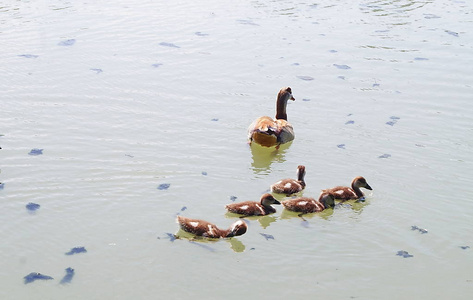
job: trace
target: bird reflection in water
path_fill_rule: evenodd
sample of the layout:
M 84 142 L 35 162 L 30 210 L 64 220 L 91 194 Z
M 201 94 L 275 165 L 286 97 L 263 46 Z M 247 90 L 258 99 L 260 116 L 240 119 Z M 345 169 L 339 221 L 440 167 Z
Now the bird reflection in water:
M 253 221 L 255 220 L 259 222 L 260 226 L 264 229 L 266 229 L 272 223 L 277 221 L 278 217 L 272 214 L 273 215 L 257 216 L 245 216 L 229 212 L 228 212 L 224 215 L 228 218 L 233 218 L 237 217 L 242 218 L 249 221 Z
M 253 161 L 251 165 L 254 173 L 256 174 L 263 173 L 268 173 L 273 162 L 281 163 L 285 162 L 285 155 L 293 141 L 280 145 L 279 149 L 276 149 L 276 147 L 271 147 L 269 148 L 261 146 L 255 143 L 253 143 L 249 146 L 252 153 L 252 157 Z
M 218 251 L 212 245 L 223 240 L 229 243 L 231 249 L 235 252 L 245 252 L 246 247 L 240 240 L 234 237 L 228 238 L 217 239 L 213 238 L 208 238 L 196 236 L 185 231 L 180 228 L 177 233 L 174 235 L 174 239 L 184 240 L 188 240 L 192 244 L 211 252 Z

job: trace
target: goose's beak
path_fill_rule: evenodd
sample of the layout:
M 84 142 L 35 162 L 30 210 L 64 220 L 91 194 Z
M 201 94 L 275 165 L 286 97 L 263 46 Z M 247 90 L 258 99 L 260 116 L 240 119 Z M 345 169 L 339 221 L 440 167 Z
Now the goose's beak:
M 291 98 L 289 99 L 295 101 L 295 99 L 292 95 L 291 93 Z
M 373 190 L 372 189 L 369 184 L 366 184 L 365 188 L 369 190 Z

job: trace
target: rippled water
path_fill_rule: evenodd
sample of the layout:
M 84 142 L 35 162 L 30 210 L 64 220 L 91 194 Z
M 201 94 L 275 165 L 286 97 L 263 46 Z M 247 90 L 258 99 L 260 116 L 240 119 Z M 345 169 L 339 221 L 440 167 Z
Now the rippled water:
M 153 299 L 163 295 L 175 299 L 306 298 L 343 299 L 470 299 L 473 293 L 472 172 L 473 139 L 472 4 L 467 1 L 269 1 L 163 2 L 102 1 L 98 3 L 8 1 L 0 6 L 1 121 L 0 153 L 1 299 Z M 176 214 L 208 220 L 227 228 L 236 218 L 225 213 L 224 204 L 257 199 L 277 180 L 294 176 L 298 164 L 307 166 L 305 196 L 316 196 L 322 188 L 349 184 L 352 178 L 362 174 L 373 188 L 364 203 L 352 203 L 306 217 L 307 223 L 278 206 L 276 215 L 248 219 L 249 231 L 241 237 L 215 242 L 199 242 L 169 238 L 177 231 Z M 282 86 L 291 86 L 296 100 L 288 105 L 288 115 L 297 135 L 295 141 L 275 152 L 246 145 L 246 128 L 257 116 L 274 115 L 276 94 Z M 54 278 L 26 283 L 24 277 L 34 271 Z

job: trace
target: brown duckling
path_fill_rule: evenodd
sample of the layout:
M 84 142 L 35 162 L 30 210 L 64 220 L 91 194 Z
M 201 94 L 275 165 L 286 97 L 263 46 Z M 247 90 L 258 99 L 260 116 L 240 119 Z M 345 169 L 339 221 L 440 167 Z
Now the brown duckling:
M 373 190 L 372 189 L 363 176 L 357 176 L 352 180 L 351 187 L 338 186 L 333 188 L 322 190 L 322 193 L 328 193 L 332 195 L 335 199 L 347 201 L 346 200 L 360 199 L 364 199 L 364 195 L 360 188 L 364 188 L 369 190 Z
M 286 108 L 288 100 L 292 100 L 295 101 L 290 87 L 284 87 L 279 91 L 277 99 L 275 120 L 268 116 L 259 117 L 248 127 L 248 137 L 250 145 L 253 141 L 258 144 L 265 147 L 271 147 L 275 146 L 279 149 L 279 145 L 292 141 L 295 137 L 293 127 L 287 120 Z
M 278 205 L 282 204 L 270 194 L 266 193 L 267 194 L 261 195 L 260 202 L 252 201 L 246 201 L 238 203 L 229 204 L 224 207 L 230 212 L 247 216 L 262 216 L 277 212 L 271 205 L 274 204 Z
M 241 235 L 246 233 L 248 226 L 243 220 L 239 220 L 233 224 L 228 230 L 220 229 L 215 225 L 206 221 L 197 219 L 192 219 L 185 217 L 181 216 L 177 216 L 177 222 L 182 230 L 195 235 L 208 238 L 227 238 Z
M 272 192 L 276 193 L 289 195 L 294 194 L 300 192 L 304 189 L 306 185 L 304 179 L 305 173 L 305 166 L 301 165 L 300 164 L 297 168 L 297 180 L 293 179 L 289 179 L 289 178 L 281 180 L 275 183 L 270 187 Z
M 316 212 L 320 212 L 327 208 L 335 206 L 335 201 L 334 197 L 330 194 L 326 193 L 321 193 L 317 201 L 315 198 L 302 197 L 281 201 L 282 205 L 288 210 L 295 212 L 300 212 L 302 216 L 302 214 L 312 213 Z

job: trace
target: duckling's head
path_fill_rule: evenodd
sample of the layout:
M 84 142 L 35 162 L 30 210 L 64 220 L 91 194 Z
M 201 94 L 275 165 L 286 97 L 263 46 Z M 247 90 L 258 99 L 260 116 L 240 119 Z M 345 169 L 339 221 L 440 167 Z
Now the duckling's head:
M 303 181 L 304 179 L 304 177 L 306 173 L 305 168 L 305 166 L 301 165 L 300 164 L 297 168 L 297 176 L 299 181 Z
M 365 178 L 361 176 L 360 176 L 353 178 L 353 185 L 354 187 L 363 188 L 370 190 L 373 190 L 367 182 Z
M 230 228 L 228 233 L 226 237 L 231 237 L 243 235 L 245 233 L 246 233 L 248 227 L 246 223 L 242 220 L 238 220 L 240 221 L 235 222 Z
M 281 203 L 275 198 L 271 194 L 267 193 L 261 196 L 261 204 L 264 206 L 269 206 L 273 204 L 280 205 Z
M 323 204 L 325 208 L 334 207 L 335 205 L 335 199 L 333 195 L 329 193 L 324 193 L 322 192 L 319 197 L 319 202 Z

